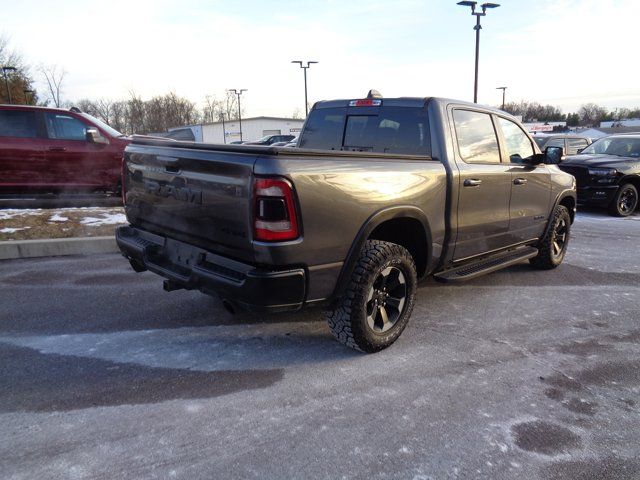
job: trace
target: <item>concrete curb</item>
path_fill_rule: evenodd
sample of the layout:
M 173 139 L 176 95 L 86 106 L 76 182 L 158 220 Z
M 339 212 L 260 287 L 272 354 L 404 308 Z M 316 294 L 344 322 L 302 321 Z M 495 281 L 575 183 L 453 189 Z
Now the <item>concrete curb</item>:
M 53 256 L 108 253 L 119 252 L 114 236 L 101 236 L 99 237 L 79 237 L 54 239 L 20 240 L 0 241 L 0 260 Z

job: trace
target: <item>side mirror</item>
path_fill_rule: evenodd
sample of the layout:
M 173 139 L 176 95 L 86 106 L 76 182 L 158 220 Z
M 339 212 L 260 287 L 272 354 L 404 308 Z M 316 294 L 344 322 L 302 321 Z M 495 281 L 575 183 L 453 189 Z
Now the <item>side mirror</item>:
M 576 154 L 580 154 L 586 147 L 582 148 L 581 148 L 577 150 Z
M 548 146 L 550 147 L 546 147 L 544 155 L 545 158 L 544 163 L 547 164 L 551 164 L 556 165 L 560 163 L 564 153 L 564 149 L 561 147 Z
M 109 144 L 108 140 L 100 134 L 99 130 L 95 128 L 87 128 L 86 133 L 86 138 L 87 142 L 97 144 Z

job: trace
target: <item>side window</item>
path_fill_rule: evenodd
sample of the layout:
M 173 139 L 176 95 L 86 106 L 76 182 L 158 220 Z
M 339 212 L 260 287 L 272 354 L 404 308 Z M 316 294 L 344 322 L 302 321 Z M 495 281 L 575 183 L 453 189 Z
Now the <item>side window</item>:
M 86 140 L 86 125 L 79 120 L 69 115 L 54 113 L 46 113 L 45 116 L 48 135 L 50 139 L 77 140 Z
M 570 138 L 568 141 L 568 146 L 567 150 L 568 150 L 567 154 L 571 155 L 579 153 L 577 151 L 587 147 L 588 143 L 586 139 Z
M 496 134 L 493 123 L 489 114 L 465 110 L 454 110 L 453 115 L 459 151 L 463 160 L 468 163 L 500 163 L 500 156 Z
M 517 124 L 509 120 L 500 117 L 499 121 L 503 134 L 509 158 L 511 163 L 521 163 L 524 158 L 530 157 L 535 153 L 530 139 Z
M 564 138 L 552 138 L 545 144 L 545 148 L 550 146 L 557 147 L 565 148 L 565 142 Z
M 0 110 L 0 137 L 36 138 L 36 130 L 35 112 L 30 111 L 10 110 Z

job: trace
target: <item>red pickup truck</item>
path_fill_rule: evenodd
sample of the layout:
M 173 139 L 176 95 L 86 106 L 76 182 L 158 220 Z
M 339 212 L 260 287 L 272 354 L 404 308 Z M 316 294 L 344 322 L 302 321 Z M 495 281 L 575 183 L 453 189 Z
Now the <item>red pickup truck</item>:
M 0 191 L 0 195 L 52 193 L 117 193 L 120 189 L 120 174 L 124 149 L 129 141 L 124 135 L 97 119 L 74 108 L 70 110 L 54 108 L 10 105 L 0 105 Z

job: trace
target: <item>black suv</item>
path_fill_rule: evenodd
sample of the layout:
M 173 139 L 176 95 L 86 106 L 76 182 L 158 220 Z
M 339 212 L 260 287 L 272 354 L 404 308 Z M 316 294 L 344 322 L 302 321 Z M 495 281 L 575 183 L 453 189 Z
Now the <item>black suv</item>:
M 569 156 L 561 163 L 560 168 L 566 172 L 574 175 L 577 181 L 578 202 L 582 204 L 607 207 L 610 214 L 616 216 L 628 216 L 638 208 L 638 192 L 640 188 L 640 133 L 614 135 L 602 138 L 587 147 L 578 155 Z

